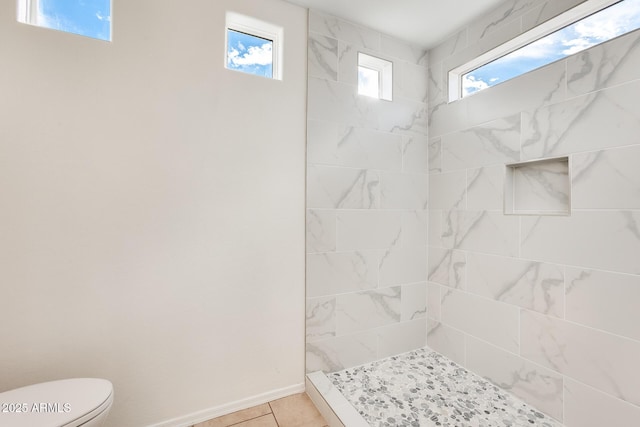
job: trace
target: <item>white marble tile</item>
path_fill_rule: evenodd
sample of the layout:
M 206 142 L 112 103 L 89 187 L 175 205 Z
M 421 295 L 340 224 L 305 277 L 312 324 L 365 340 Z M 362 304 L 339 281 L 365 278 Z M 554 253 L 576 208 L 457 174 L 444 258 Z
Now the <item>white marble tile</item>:
M 343 41 L 339 41 L 338 46 L 338 81 L 348 84 L 353 85 L 357 87 L 358 83 L 358 52 L 362 52 L 370 55 L 375 56 L 377 52 L 371 50 L 363 49 Z
M 427 271 L 426 267 L 427 253 L 427 247 L 426 246 L 406 247 L 402 247 L 394 246 L 382 253 L 379 266 L 380 282 L 380 287 L 415 283 L 427 281 Z
M 471 126 L 469 118 L 468 107 L 468 100 L 462 100 L 454 102 L 448 102 L 446 98 L 439 101 L 430 102 L 428 106 L 428 129 L 430 137 L 440 137 L 453 132 L 466 129 Z
M 426 103 L 428 96 L 428 70 L 426 67 L 402 61 L 394 61 L 394 68 L 393 91 L 394 97 L 410 99 L 411 100 Z
M 426 246 L 428 237 L 428 211 L 422 210 L 417 211 L 408 211 L 402 212 L 402 224 L 401 247 L 407 247 Z
M 439 284 L 430 282 L 427 286 L 427 316 L 431 319 L 436 321 L 440 321 L 441 317 L 441 287 Z
M 379 337 L 378 358 L 384 358 L 396 355 L 420 348 L 426 346 L 426 322 L 424 318 L 417 320 L 384 326 L 376 331 Z
M 337 146 L 338 160 L 346 166 L 359 167 L 372 169 L 393 170 L 400 171 L 402 167 L 403 141 L 401 136 L 389 133 L 366 129 L 358 128 L 350 128 L 339 141 Z
M 640 209 L 640 149 L 640 145 L 623 148 L 576 154 L 572 158 L 572 206 L 576 209 Z
M 406 211 L 402 212 L 402 235 L 400 241 L 400 245 L 405 248 L 427 245 L 429 222 L 429 213 L 425 210 L 418 210 L 416 211 Z
M 571 56 L 567 58 L 567 76 L 568 91 L 570 95 L 579 95 L 635 80 L 640 79 L 640 32 L 634 31 Z
M 442 170 L 441 161 L 442 155 L 441 142 L 441 138 L 434 138 L 429 141 L 428 165 L 430 173 L 440 173 Z
M 638 143 L 637 136 L 640 132 L 640 103 L 636 102 L 640 95 L 640 80 L 575 98 L 564 102 L 527 111 L 522 114 L 522 152 L 523 160 L 557 156 L 573 153 L 634 144 Z
M 558 317 L 564 317 L 564 275 L 563 268 L 555 265 L 520 259 L 469 253 L 467 257 L 467 290 L 472 293 L 484 296 L 499 301 Z
M 338 295 L 336 299 L 336 334 L 339 336 L 351 334 L 386 325 L 399 322 L 401 317 L 401 287 L 390 287 L 383 289 L 354 293 Z
M 522 16 L 522 31 L 525 32 L 566 11 L 585 1 L 583 0 L 549 0 L 544 2 L 537 1 L 538 5 L 532 8 Z
M 415 64 L 426 66 L 428 65 L 428 54 L 422 47 L 409 44 L 406 42 L 384 34 L 381 34 L 381 53 Z
M 333 38 L 326 37 L 316 33 L 310 32 L 308 36 L 308 72 L 309 76 L 336 81 L 338 77 L 337 75 L 338 65 L 338 41 Z
M 566 272 L 566 319 L 578 323 L 640 341 L 640 312 L 637 307 L 640 300 L 640 276 L 573 268 L 567 267 Z
M 474 211 L 489 210 L 502 211 L 504 207 L 504 187 L 505 167 L 501 165 L 499 166 L 487 167 L 467 170 L 467 209 Z
M 564 385 L 564 425 L 567 427 L 577 427 L 632 426 L 637 425 L 640 418 L 640 407 L 636 406 L 607 394 L 601 392 L 593 388 L 567 378 Z
M 380 174 L 380 205 L 382 209 L 402 209 L 423 210 L 428 208 L 429 193 L 429 175 L 425 173 L 398 173 L 381 171 Z
M 307 297 L 312 298 L 375 288 L 378 284 L 378 269 L 379 257 L 378 252 L 354 252 L 311 254 L 307 255 L 306 271 L 307 281 Z
M 428 244 L 432 246 L 440 247 L 444 247 L 443 232 L 444 231 L 443 212 L 439 210 L 429 210 L 429 217 Z
M 511 352 L 518 352 L 519 346 L 519 338 L 518 321 L 520 308 L 454 289 L 442 290 L 441 313 L 441 322 Z
M 516 20 L 519 29 L 519 18 L 533 8 L 540 0 L 510 0 L 500 4 L 489 12 L 478 18 L 473 21 L 469 28 L 469 43 L 474 43 L 481 39 L 485 38 L 489 34 L 493 32 L 498 31 Z
M 306 247 L 307 253 L 313 253 L 335 251 L 336 243 L 336 216 L 334 210 L 324 210 L 308 209 L 306 217 Z
M 380 178 L 378 172 L 369 170 L 309 165 L 307 172 L 307 208 L 356 209 L 374 209 L 379 207 L 379 188 Z
M 348 133 L 350 127 L 345 126 L 338 123 L 315 120 L 307 120 L 307 163 L 318 165 L 338 165 L 337 148 L 339 142 L 344 134 Z
M 469 120 L 471 124 L 482 123 L 499 118 L 513 115 L 521 112 L 560 102 L 566 99 L 566 82 L 565 64 L 562 60 L 553 63 L 472 95 L 465 99 L 469 104 L 468 108 Z
M 331 297 L 309 298 L 306 301 L 306 338 L 307 342 L 311 342 L 335 336 L 336 324 L 335 320 L 336 316 L 336 299 L 332 295 Z
M 427 137 L 415 135 L 416 136 L 403 136 L 403 154 L 402 159 L 403 163 L 402 168 L 403 172 L 412 173 L 429 173 L 429 141 Z
M 435 247 L 430 246 L 428 252 L 428 275 L 429 281 L 454 288 L 462 289 L 466 289 L 466 256 L 465 252 L 454 250 Z
M 309 31 L 319 33 L 326 36 L 345 41 L 354 45 L 370 49 L 379 50 L 380 46 L 380 34 L 375 31 L 343 20 L 337 17 L 314 10 L 310 10 L 309 17 Z
M 423 102 L 416 101 L 400 98 L 395 98 L 392 102 L 365 97 L 371 100 L 375 103 L 377 108 L 378 120 L 380 130 L 384 131 L 413 136 L 413 135 L 426 136 L 428 132 L 427 130 L 428 122 L 427 105 Z
M 427 75 L 428 79 L 428 86 L 427 88 L 428 92 L 427 101 L 429 106 L 435 105 L 443 102 L 448 99 L 448 89 L 446 86 L 447 79 L 444 74 L 442 61 L 435 63 L 431 62 Z
M 465 334 L 458 330 L 452 328 L 438 321 L 428 318 L 427 321 L 427 343 L 428 347 L 438 352 L 461 365 L 465 365 Z
M 463 28 L 433 48 L 429 52 L 429 60 L 432 66 L 457 53 L 467 47 L 467 28 Z
M 442 170 L 447 171 L 516 162 L 520 160 L 520 115 L 518 114 L 454 133 L 442 137 Z
M 571 187 L 568 162 L 565 158 L 546 161 L 528 163 L 508 168 L 506 178 L 508 191 L 512 192 L 510 197 L 505 197 L 505 208 L 506 212 L 539 214 L 543 212 L 569 214 L 570 210 Z
M 502 212 L 482 211 L 452 211 L 443 216 L 443 224 L 442 239 L 445 247 L 506 256 L 518 256 L 519 218 L 512 216 L 504 216 Z
M 313 77 L 308 77 L 308 106 L 307 111 L 308 119 L 315 120 L 322 120 L 351 126 L 377 129 L 380 122 L 380 101 L 369 97 L 362 96 L 357 94 L 357 86 Z M 391 127 L 385 120 L 387 126 Z
M 364 210 L 339 210 L 336 215 L 336 247 L 338 251 L 385 249 L 400 243 L 402 225 L 402 213 L 398 211 Z
M 529 311 L 523 310 L 520 323 L 521 335 L 521 355 L 526 358 L 562 374 L 620 398 L 636 405 L 640 402 L 640 370 L 637 363 L 640 358 L 640 342 L 623 338 L 600 331 Z
M 640 266 L 638 254 L 640 253 L 640 211 L 574 211 L 570 217 L 550 217 L 522 216 L 521 257 L 561 264 L 636 274 L 640 274 Z
M 422 319 L 426 317 L 427 291 L 427 285 L 425 281 L 424 283 L 419 283 L 402 286 L 401 317 L 401 321 L 404 322 L 410 321 L 418 319 Z
M 376 334 L 371 332 L 360 333 L 331 338 L 310 343 L 306 343 L 306 372 L 313 372 L 317 371 L 332 372 L 373 361 L 377 359 L 377 342 L 378 338 Z
M 559 374 L 543 367 L 534 364 L 516 355 L 469 336 L 466 342 L 466 367 L 475 373 L 489 380 L 502 389 L 510 392 L 524 401 L 558 420 L 563 421 L 563 377 Z
M 467 187 L 467 175 L 466 170 L 461 170 L 457 171 L 438 174 L 431 174 L 429 178 L 429 186 L 430 208 L 448 211 L 455 209 L 466 209 L 467 205 L 466 193 Z

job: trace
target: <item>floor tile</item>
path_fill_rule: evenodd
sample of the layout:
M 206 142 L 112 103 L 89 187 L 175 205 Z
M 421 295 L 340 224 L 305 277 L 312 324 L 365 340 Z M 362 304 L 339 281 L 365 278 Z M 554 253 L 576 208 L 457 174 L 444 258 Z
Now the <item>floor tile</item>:
M 263 416 L 271 413 L 271 409 L 267 403 L 239 411 L 220 417 L 194 425 L 193 427 L 226 427 Z
M 233 425 L 233 427 L 278 427 L 278 424 L 274 418 L 273 414 L 266 415 Z
M 280 427 L 322 427 L 327 425 L 326 421 L 318 411 L 306 393 L 301 393 L 270 402 L 273 413 Z

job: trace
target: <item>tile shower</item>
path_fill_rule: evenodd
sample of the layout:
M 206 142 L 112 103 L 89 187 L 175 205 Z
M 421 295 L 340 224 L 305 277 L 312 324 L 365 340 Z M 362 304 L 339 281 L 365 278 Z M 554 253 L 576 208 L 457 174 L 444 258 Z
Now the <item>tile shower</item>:
M 307 370 L 330 373 L 427 346 L 495 384 L 569 427 L 632 426 L 640 416 L 640 276 L 640 53 L 640 33 L 633 32 L 457 102 L 446 103 L 446 71 L 564 11 L 581 1 L 510 0 L 425 54 L 399 41 L 311 10 L 309 32 L 309 72 L 307 258 Z M 547 215 L 542 206 L 538 214 L 504 215 L 505 165 L 547 158 L 567 158 L 570 187 L 569 215 Z M 389 103 L 356 97 L 355 55 L 358 50 L 394 61 L 394 101 Z M 522 185 L 538 198 L 549 200 L 559 193 L 546 174 L 533 174 Z

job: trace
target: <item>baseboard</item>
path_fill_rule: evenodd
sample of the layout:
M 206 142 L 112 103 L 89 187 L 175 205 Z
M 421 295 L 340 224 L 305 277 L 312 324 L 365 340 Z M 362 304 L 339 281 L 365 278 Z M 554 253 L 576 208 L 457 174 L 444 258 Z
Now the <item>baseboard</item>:
M 214 418 L 262 404 L 305 391 L 305 384 L 301 383 L 290 386 L 284 388 L 278 389 L 244 399 L 217 406 L 190 414 L 147 426 L 150 427 L 189 427 L 195 424 Z

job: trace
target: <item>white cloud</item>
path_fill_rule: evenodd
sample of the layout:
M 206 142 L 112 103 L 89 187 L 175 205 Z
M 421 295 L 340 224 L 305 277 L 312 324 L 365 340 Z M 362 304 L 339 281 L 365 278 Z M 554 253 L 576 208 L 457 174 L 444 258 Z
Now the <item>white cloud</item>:
M 105 16 L 100 13 L 101 12 L 96 12 L 96 14 L 95 15 L 97 19 L 101 21 L 105 21 L 110 22 L 111 20 L 111 16 L 109 15 Z
M 242 54 L 237 50 L 233 48 L 229 51 L 228 56 L 230 62 L 235 66 L 252 65 L 268 65 L 272 64 L 273 60 L 272 46 L 271 43 L 266 43 L 261 46 L 251 46 L 244 52 Z
M 463 89 L 464 95 L 466 95 L 485 89 L 490 85 L 481 79 L 476 79 L 476 77 L 472 75 L 463 75 Z

